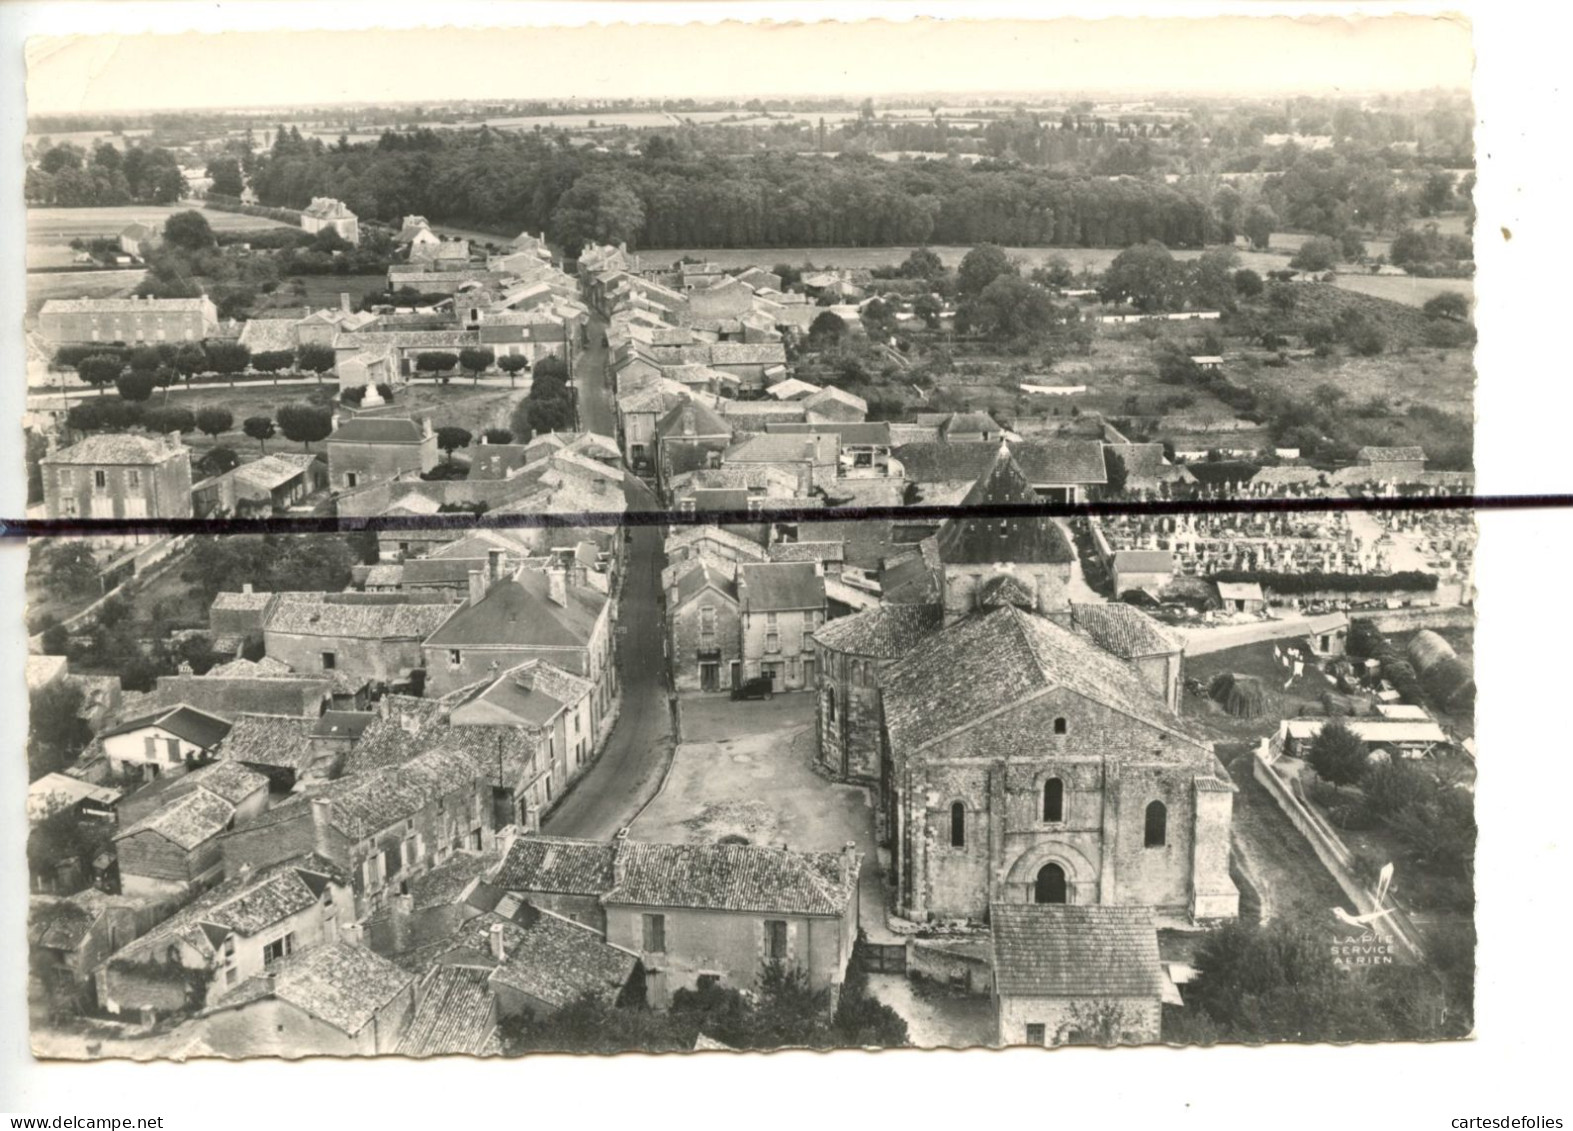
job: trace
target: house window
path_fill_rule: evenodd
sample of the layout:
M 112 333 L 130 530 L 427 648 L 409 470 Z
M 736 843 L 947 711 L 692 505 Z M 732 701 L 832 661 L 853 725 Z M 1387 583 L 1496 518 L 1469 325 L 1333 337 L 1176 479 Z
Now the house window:
M 1164 847 L 1166 843 L 1166 830 L 1167 818 L 1166 807 L 1162 801 L 1153 801 L 1146 807 L 1145 820 L 1144 846 L 1149 848 Z
M 1068 726 L 1066 718 L 1062 717 L 1055 717 L 1053 724 L 1053 733 L 1057 735 L 1065 735 L 1068 730 Z
M 766 955 L 766 961 L 786 961 L 788 956 L 788 937 L 787 922 L 783 920 L 766 920 L 764 924 Z
M 225 986 L 232 986 L 238 981 L 239 973 L 235 967 L 229 967 L 225 969 Z
M 777 653 L 781 650 L 780 643 L 778 613 L 767 613 L 765 650 L 769 653 Z
M 966 810 L 963 802 L 957 801 L 952 804 L 950 811 L 950 843 L 952 847 L 965 847 L 966 841 Z
M 703 973 L 698 975 L 697 980 L 697 987 L 700 992 L 704 992 L 713 989 L 718 988 L 721 982 L 721 975 L 712 973 Z
M 136 469 L 129 469 L 127 472 L 127 485 L 131 490 L 140 489 L 141 483 L 140 472 Z
M 289 933 L 264 947 L 263 956 L 265 965 L 270 965 L 292 953 L 293 947 L 293 933 Z
M 330 651 L 326 651 L 321 654 L 322 670 L 334 670 L 336 667 L 336 654 Z
M 1026 1027 L 1026 1044 L 1032 1046 L 1043 1046 L 1046 1042 L 1046 1026 L 1041 1023 L 1029 1023 Z
M 354 472 L 347 472 L 345 476 L 345 481 L 346 487 L 351 488 L 358 486 L 358 473 Z
M 94 469 L 93 473 L 94 489 L 102 491 L 107 489 L 107 472 L 102 469 Z
M 1067 879 L 1064 869 L 1058 864 L 1050 863 L 1043 866 L 1038 872 L 1034 886 L 1034 902 L 1041 904 L 1064 904 L 1068 902 L 1068 890 Z
M 233 960 L 236 950 L 235 941 L 233 936 L 227 936 L 224 941 L 223 948 L 223 956 L 226 962 Z
M 61 501 L 61 513 L 63 517 L 74 517 L 78 515 L 78 507 L 77 500 L 73 498 L 63 498 Z
M 642 949 L 648 953 L 664 953 L 666 949 L 665 922 L 664 914 L 647 913 L 642 915 Z
M 1048 822 L 1059 822 L 1064 820 L 1064 785 L 1062 780 L 1056 777 L 1048 779 L 1044 784 L 1043 791 L 1043 821 Z
M 64 469 L 59 472 L 59 485 L 62 490 L 71 490 L 73 487 L 73 475 L 71 469 Z
M 825 693 L 827 721 L 834 723 L 837 717 L 836 696 L 834 685 L 828 685 Z
M 448 656 L 448 666 L 451 668 L 458 668 L 462 666 L 462 654 L 461 650 L 455 649 L 450 649 Z
M 716 626 L 716 610 L 714 606 L 707 605 L 700 608 L 700 647 L 708 651 L 715 647 L 714 637 Z

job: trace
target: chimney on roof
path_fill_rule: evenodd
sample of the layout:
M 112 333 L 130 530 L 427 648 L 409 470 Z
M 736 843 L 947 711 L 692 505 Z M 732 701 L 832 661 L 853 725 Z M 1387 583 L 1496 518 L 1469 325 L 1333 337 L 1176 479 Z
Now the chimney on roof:
M 329 827 L 332 815 L 332 802 L 326 798 L 318 797 L 311 800 L 311 809 L 313 829 L 313 847 L 315 852 L 325 857 L 330 857 L 330 848 Z
M 241 592 L 244 594 L 253 594 L 253 584 L 249 582 L 242 583 Z
M 480 603 L 487 591 L 487 572 L 480 569 L 470 569 L 468 573 L 468 600 L 470 605 L 476 605 Z
M 554 567 L 546 571 L 548 583 L 548 597 L 552 602 L 560 607 L 566 607 L 567 576 L 565 569 Z
M 351 295 L 347 292 L 339 292 L 340 311 L 347 316 L 353 312 L 351 302 Z
M 626 871 L 626 862 L 624 858 L 628 842 L 629 830 L 626 826 L 618 830 L 613 839 L 613 887 L 622 885 L 625 879 Z
M 498 963 L 506 962 L 506 953 L 503 935 L 504 927 L 502 923 L 495 923 L 490 926 L 488 931 L 491 954 Z
M 850 840 L 845 842 L 841 855 L 840 867 L 841 881 L 843 885 L 853 881 L 856 875 L 856 865 L 857 849 L 856 842 Z
M 420 729 L 419 721 L 413 713 L 401 710 L 398 717 L 400 726 L 407 734 L 414 735 L 418 733 Z
M 388 718 L 389 708 L 389 701 L 385 694 L 377 700 L 375 706 L 376 713 L 379 717 L 384 719 Z
M 342 415 L 337 411 L 333 411 L 331 418 L 331 427 L 333 431 L 337 431 L 341 426 L 343 419 Z
M 426 416 L 421 422 L 423 438 L 432 436 L 434 434 L 430 418 Z
M 538 834 L 540 827 L 540 816 L 539 807 L 532 802 L 527 802 L 524 811 L 524 831 L 528 834 Z
M 500 579 L 503 553 L 501 549 L 493 548 L 488 550 L 488 577 L 493 581 Z
M 342 924 L 339 928 L 339 940 L 357 947 L 364 946 L 364 929 L 359 922 Z

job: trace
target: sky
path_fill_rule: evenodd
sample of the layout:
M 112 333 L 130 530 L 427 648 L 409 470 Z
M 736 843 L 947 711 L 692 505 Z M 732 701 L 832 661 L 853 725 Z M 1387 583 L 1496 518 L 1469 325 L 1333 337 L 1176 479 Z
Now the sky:
M 741 23 L 484 28 L 236 31 L 29 37 L 27 44 L 30 113 L 489 99 L 749 97 L 960 92 L 1101 91 L 1263 93 L 1468 88 L 1473 65 L 1469 29 L 1462 20 L 1417 15 L 1374 18 L 1221 17 L 1206 19 L 935 20 L 761 25 Z M 402 8 L 271 5 L 251 12 L 245 3 L 222 6 L 224 27 L 299 17 L 317 24 L 398 20 Z M 96 20 L 48 18 L 32 26 L 147 27 L 134 13 L 159 5 L 127 5 Z M 484 19 L 538 17 L 541 9 L 422 7 L 423 18 Z M 177 5 L 163 17 L 212 28 L 214 7 Z M 611 15 L 628 9 L 602 6 L 594 14 Z

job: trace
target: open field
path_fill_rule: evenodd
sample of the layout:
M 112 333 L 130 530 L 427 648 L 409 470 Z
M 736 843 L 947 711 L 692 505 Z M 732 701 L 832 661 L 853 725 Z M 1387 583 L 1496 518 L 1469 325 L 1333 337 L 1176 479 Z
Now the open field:
M 1300 358 L 1283 368 L 1255 367 L 1241 370 L 1231 359 L 1224 367 L 1231 380 L 1254 389 L 1264 388 L 1300 395 L 1326 382 L 1342 391 L 1351 406 L 1380 397 L 1393 409 L 1402 412 L 1412 405 L 1424 405 L 1454 414 L 1467 413 L 1473 401 L 1476 376 L 1470 351 L 1462 349 L 1444 350 L 1417 348 L 1370 357 L 1346 356 L 1334 359 Z
M 1460 293 L 1473 302 L 1474 288 L 1472 279 L 1403 277 L 1354 274 L 1339 274 L 1336 280 L 1337 287 L 1358 293 L 1418 307 L 1437 295 L 1445 293 Z
M 81 271 L 26 275 L 27 312 L 30 316 L 35 315 L 39 306 L 50 298 L 95 298 L 122 297 L 130 294 L 141 282 L 146 272 L 142 268 L 124 270 L 104 271 Z
M 352 305 L 358 306 L 364 295 L 370 291 L 382 292 L 386 287 L 387 278 L 384 274 L 362 275 L 327 275 L 290 276 L 272 295 L 259 295 L 254 316 L 260 318 L 298 315 L 302 306 L 308 306 L 313 309 L 338 306 L 340 293 L 349 294 Z
M 184 201 L 169 205 L 135 205 L 108 207 L 64 208 L 27 208 L 27 242 L 31 245 L 65 245 L 73 239 L 115 238 L 123 228 L 136 221 L 159 227 L 168 216 L 184 211 L 201 210 L 214 230 L 226 232 L 255 231 L 285 226 L 272 219 L 229 212 L 202 209 L 201 201 Z

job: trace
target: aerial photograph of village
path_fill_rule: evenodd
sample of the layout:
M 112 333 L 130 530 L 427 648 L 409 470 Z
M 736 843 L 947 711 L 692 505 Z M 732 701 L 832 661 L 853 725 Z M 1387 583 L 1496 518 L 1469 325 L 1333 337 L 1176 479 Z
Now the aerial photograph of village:
M 1474 120 L 1467 30 L 1455 68 L 1428 46 L 1424 76 L 1277 89 L 1227 69 L 1165 89 L 1111 66 L 1096 83 L 999 66 L 1000 90 L 914 66 L 874 93 L 774 93 L 780 73 L 724 94 L 680 93 L 686 62 L 645 56 L 629 80 L 648 94 L 511 94 L 506 72 L 480 97 L 437 68 L 406 96 L 221 97 L 196 82 L 160 104 L 67 109 L 33 91 L 25 137 L 27 517 L 56 524 L 31 542 L 27 573 L 27 1002 L 33 1055 L 67 1060 L 576 1053 L 1461 1040 L 1475 1031 L 1475 552 L 1474 485 Z

